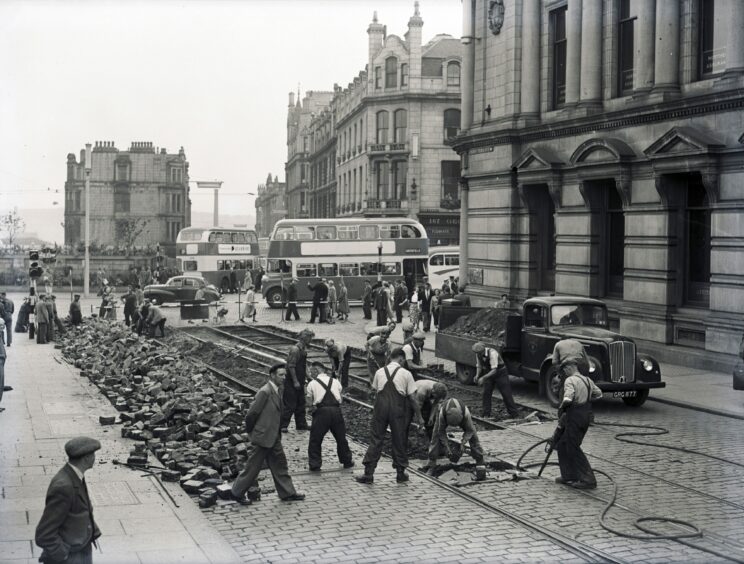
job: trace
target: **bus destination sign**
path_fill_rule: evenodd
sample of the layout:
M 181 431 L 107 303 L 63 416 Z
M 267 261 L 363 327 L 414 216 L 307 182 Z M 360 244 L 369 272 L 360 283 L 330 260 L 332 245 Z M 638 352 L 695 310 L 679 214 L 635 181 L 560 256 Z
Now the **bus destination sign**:
M 248 244 L 218 244 L 218 254 L 236 254 L 251 255 L 251 246 Z

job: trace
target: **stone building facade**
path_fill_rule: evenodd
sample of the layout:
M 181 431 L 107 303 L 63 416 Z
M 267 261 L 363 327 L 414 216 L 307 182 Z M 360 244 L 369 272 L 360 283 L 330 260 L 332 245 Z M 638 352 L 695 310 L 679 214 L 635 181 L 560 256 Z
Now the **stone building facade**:
M 125 244 L 126 232 L 139 233 L 132 241 L 135 246 L 159 244 L 168 252 L 174 251 L 176 238 L 181 229 L 190 225 L 191 215 L 189 188 L 188 164 L 183 147 L 176 153 L 168 153 L 165 148 L 158 149 L 150 142 L 132 142 L 128 151 L 120 151 L 112 141 L 98 141 L 91 150 L 90 203 L 90 242 L 98 245 L 118 247 Z M 65 244 L 75 245 L 85 240 L 85 150 L 81 150 L 79 163 L 74 153 L 67 155 L 67 179 L 65 183 Z
M 289 94 L 289 98 L 287 122 L 287 161 L 285 165 L 286 181 L 287 211 L 286 218 L 309 218 L 308 207 L 308 195 L 310 176 L 310 125 L 314 116 L 327 108 L 334 93 L 326 91 L 307 91 L 304 98 L 300 100 L 299 91 L 295 102 L 294 92 Z
M 265 184 L 258 185 L 255 203 L 256 215 L 255 229 L 258 237 L 262 238 L 270 236 L 276 222 L 287 217 L 286 183 L 278 181 L 276 176 L 272 177 L 271 173 L 269 173 Z
M 326 110 L 316 115 L 311 125 L 315 142 L 311 168 L 312 198 L 317 195 L 317 203 L 311 203 L 311 213 L 316 216 L 360 217 L 403 216 L 417 218 L 427 228 L 432 245 L 457 244 L 459 237 L 459 159 L 445 141 L 457 133 L 460 123 L 460 92 L 461 46 L 458 40 L 447 35 L 438 35 L 426 44 L 422 44 L 423 21 L 416 1 L 414 14 L 408 22 L 408 30 L 404 38 L 387 34 L 386 27 L 378 22 L 376 13 L 368 29 L 368 59 L 366 68 L 345 88 L 334 87 L 333 97 Z M 333 148 L 335 162 L 327 162 Z
M 690 362 L 730 362 L 744 331 L 744 2 L 733 0 L 535 0 L 463 0 L 463 76 L 462 131 L 452 145 L 461 157 L 463 182 L 462 237 L 461 277 L 468 280 L 473 302 L 490 303 L 503 292 L 519 298 L 542 293 L 574 294 L 603 298 L 608 303 L 615 326 L 662 356 L 685 354 Z

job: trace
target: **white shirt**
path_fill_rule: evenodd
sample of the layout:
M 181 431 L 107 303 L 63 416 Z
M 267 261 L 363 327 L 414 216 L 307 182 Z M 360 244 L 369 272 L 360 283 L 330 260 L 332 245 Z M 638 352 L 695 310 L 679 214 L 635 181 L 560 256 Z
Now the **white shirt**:
M 414 352 L 421 353 L 421 349 L 416 348 L 416 346 L 411 342 L 403 347 L 404 353 L 405 351 L 406 360 L 413 362 L 414 360 Z
M 563 401 L 571 401 L 577 405 L 585 404 L 589 399 L 589 391 L 591 391 L 591 400 L 602 398 L 602 391 L 587 377 L 575 373 L 565 379 Z
M 330 391 L 340 404 L 342 400 L 341 393 L 343 388 L 337 379 L 332 379 L 325 373 L 317 375 L 316 379 L 310 381 L 307 386 L 307 397 L 311 405 L 318 405 L 322 400 L 326 393 L 326 389 L 316 380 L 322 381 L 325 385 L 330 387 Z
M 84 473 L 78 468 L 74 465 L 68 462 L 68 465 L 73 469 L 75 473 L 82 482 L 84 478 Z
M 396 362 L 392 362 L 387 365 L 388 372 L 392 375 L 396 368 L 400 367 L 393 379 L 393 383 L 396 389 L 401 395 L 410 396 L 416 392 L 415 382 L 410 371 L 402 367 Z M 382 391 L 388 380 L 383 367 L 376 372 L 371 386 L 378 392 Z

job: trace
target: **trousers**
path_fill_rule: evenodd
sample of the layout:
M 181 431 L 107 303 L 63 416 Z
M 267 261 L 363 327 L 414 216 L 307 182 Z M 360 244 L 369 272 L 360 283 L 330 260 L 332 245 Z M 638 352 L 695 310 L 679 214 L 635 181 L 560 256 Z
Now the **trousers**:
M 47 342 L 48 329 L 47 328 L 48 323 L 39 323 L 36 336 L 38 344 L 46 344 Z
M 89 544 L 79 551 L 74 552 L 70 552 L 68 558 L 62 561 L 46 559 L 43 562 L 47 564 L 92 564 L 93 560 L 92 555 L 92 544 Z
M 340 406 L 318 406 L 313 416 L 308 447 L 308 461 L 310 468 L 320 468 L 322 463 L 321 449 L 323 440 L 326 434 L 330 431 L 337 443 L 337 455 L 340 463 L 345 464 L 352 462 L 352 454 L 346 436 L 346 430 L 345 423 Z
M 591 418 L 591 404 L 586 404 L 569 407 L 566 413 L 564 432 L 555 447 L 557 452 L 561 476 L 565 481 L 580 481 L 590 484 L 596 484 L 596 478 L 589 462 L 580 446 L 589 427 Z
M 251 486 L 255 484 L 259 473 L 265 462 L 268 464 L 278 496 L 282 499 L 292 496 L 296 493 L 292 480 L 289 474 L 287 460 L 281 441 L 281 433 L 272 447 L 264 447 L 255 445 L 248 458 L 245 468 L 238 476 L 232 486 L 232 494 L 237 497 L 242 496 Z
M 484 381 L 483 400 L 482 404 L 484 417 L 491 415 L 492 401 L 492 395 L 495 387 L 498 389 L 501 395 L 508 413 L 513 417 L 517 417 L 519 413 L 518 409 L 513 397 L 507 369 L 504 367 L 499 369 L 495 376 Z
M 296 302 L 288 302 L 285 318 L 286 321 L 290 321 L 290 317 L 293 315 L 296 320 L 300 320 L 300 317 L 298 311 Z
M 7 317 L 4 319 L 5 323 L 5 330 L 4 332 L 6 345 L 10 346 L 12 343 L 13 332 L 12 329 L 12 317 Z
M 294 414 L 295 426 L 298 429 L 308 429 L 305 413 L 305 408 L 306 404 L 304 392 L 304 377 L 298 376 L 300 388 L 296 389 L 293 387 L 291 380 L 287 379 L 283 387 L 283 405 L 280 424 L 281 429 L 287 429 Z

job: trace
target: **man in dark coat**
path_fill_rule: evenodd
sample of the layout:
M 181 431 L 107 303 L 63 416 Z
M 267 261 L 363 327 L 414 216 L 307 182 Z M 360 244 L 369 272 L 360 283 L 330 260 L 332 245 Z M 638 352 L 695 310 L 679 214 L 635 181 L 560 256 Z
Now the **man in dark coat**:
M 36 335 L 38 344 L 47 344 L 47 339 L 48 331 L 47 327 L 50 321 L 49 316 L 49 312 L 46 306 L 45 297 L 42 293 L 39 297 L 36 303 L 34 311 L 35 319 L 37 326 L 37 330 Z
M 244 505 L 248 505 L 252 502 L 245 495 L 248 489 L 255 485 L 259 473 L 266 461 L 271 472 L 276 491 L 282 501 L 302 501 L 306 496 L 296 491 L 288 471 L 288 465 L 281 441 L 280 418 L 282 407 L 281 386 L 285 379 L 285 364 L 276 364 L 270 368 L 268 381 L 257 393 L 246 415 L 246 430 L 249 434 L 252 449 L 244 469 L 234 481 L 231 492 L 233 499 Z
M 67 442 L 64 447 L 70 461 L 53 477 L 47 492 L 44 512 L 36 528 L 35 542 L 43 550 L 39 560 L 46 563 L 85 564 L 92 564 L 92 545 L 101 534 L 93 518 L 93 510 L 84 478 L 84 473 L 95 465 L 95 451 L 101 448 L 100 441 L 87 437 L 77 437 Z
M 371 284 L 369 280 L 364 280 L 364 286 L 362 296 L 361 296 L 363 312 L 364 319 L 372 319 L 372 309 L 374 302 L 372 295 L 372 288 Z
M 434 293 L 429 282 L 426 282 L 424 287 L 418 290 L 418 295 L 419 305 L 421 312 L 424 332 L 429 332 L 431 325 L 431 301 Z
M 407 288 L 403 284 L 401 280 L 395 280 L 394 299 L 394 307 L 396 318 L 396 323 L 402 323 L 402 310 L 408 300 L 407 292 Z
M 290 283 L 287 292 L 287 309 L 285 317 L 285 321 L 290 321 L 290 317 L 293 315 L 295 319 L 299 321 L 300 318 L 297 307 L 297 298 L 298 294 L 297 287 L 298 278 L 293 278 Z
M 259 266 L 255 274 L 254 280 L 253 280 L 256 292 L 259 293 L 261 292 L 262 279 L 265 274 L 263 267 L 259 265 Z
M 137 307 L 137 299 L 136 295 L 132 286 L 130 285 L 127 291 L 121 298 L 124 303 L 124 318 L 126 326 L 130 326 L 132 318 L 136 311 Z
M 14 312 L 14 304 L 7 296 L 5 292 L 0 292 L 0 316 L 4 320 L 6 329 L 6 343 L 9 348 L 12 343 L 12 316 Z
M 74 325 L 80 325 L 82 322 L 82 315 L 80 303 L 80 295 L 75 293 L 73 302 L 69 305 L 69 312 L 70 322 Z
M 325 307 L 327 303 L 328 295 L 328 287 L 325 282 L 325 278 L 320 278 L 316 284 L 312 286 L 308 281 L 308 287 L 313 293 L 313 302 L 311 311 L 311 315 L 309 323 L 314 323 L 317 315 L 319 316 L 319 322 L 324 323 L 326 319 Z

